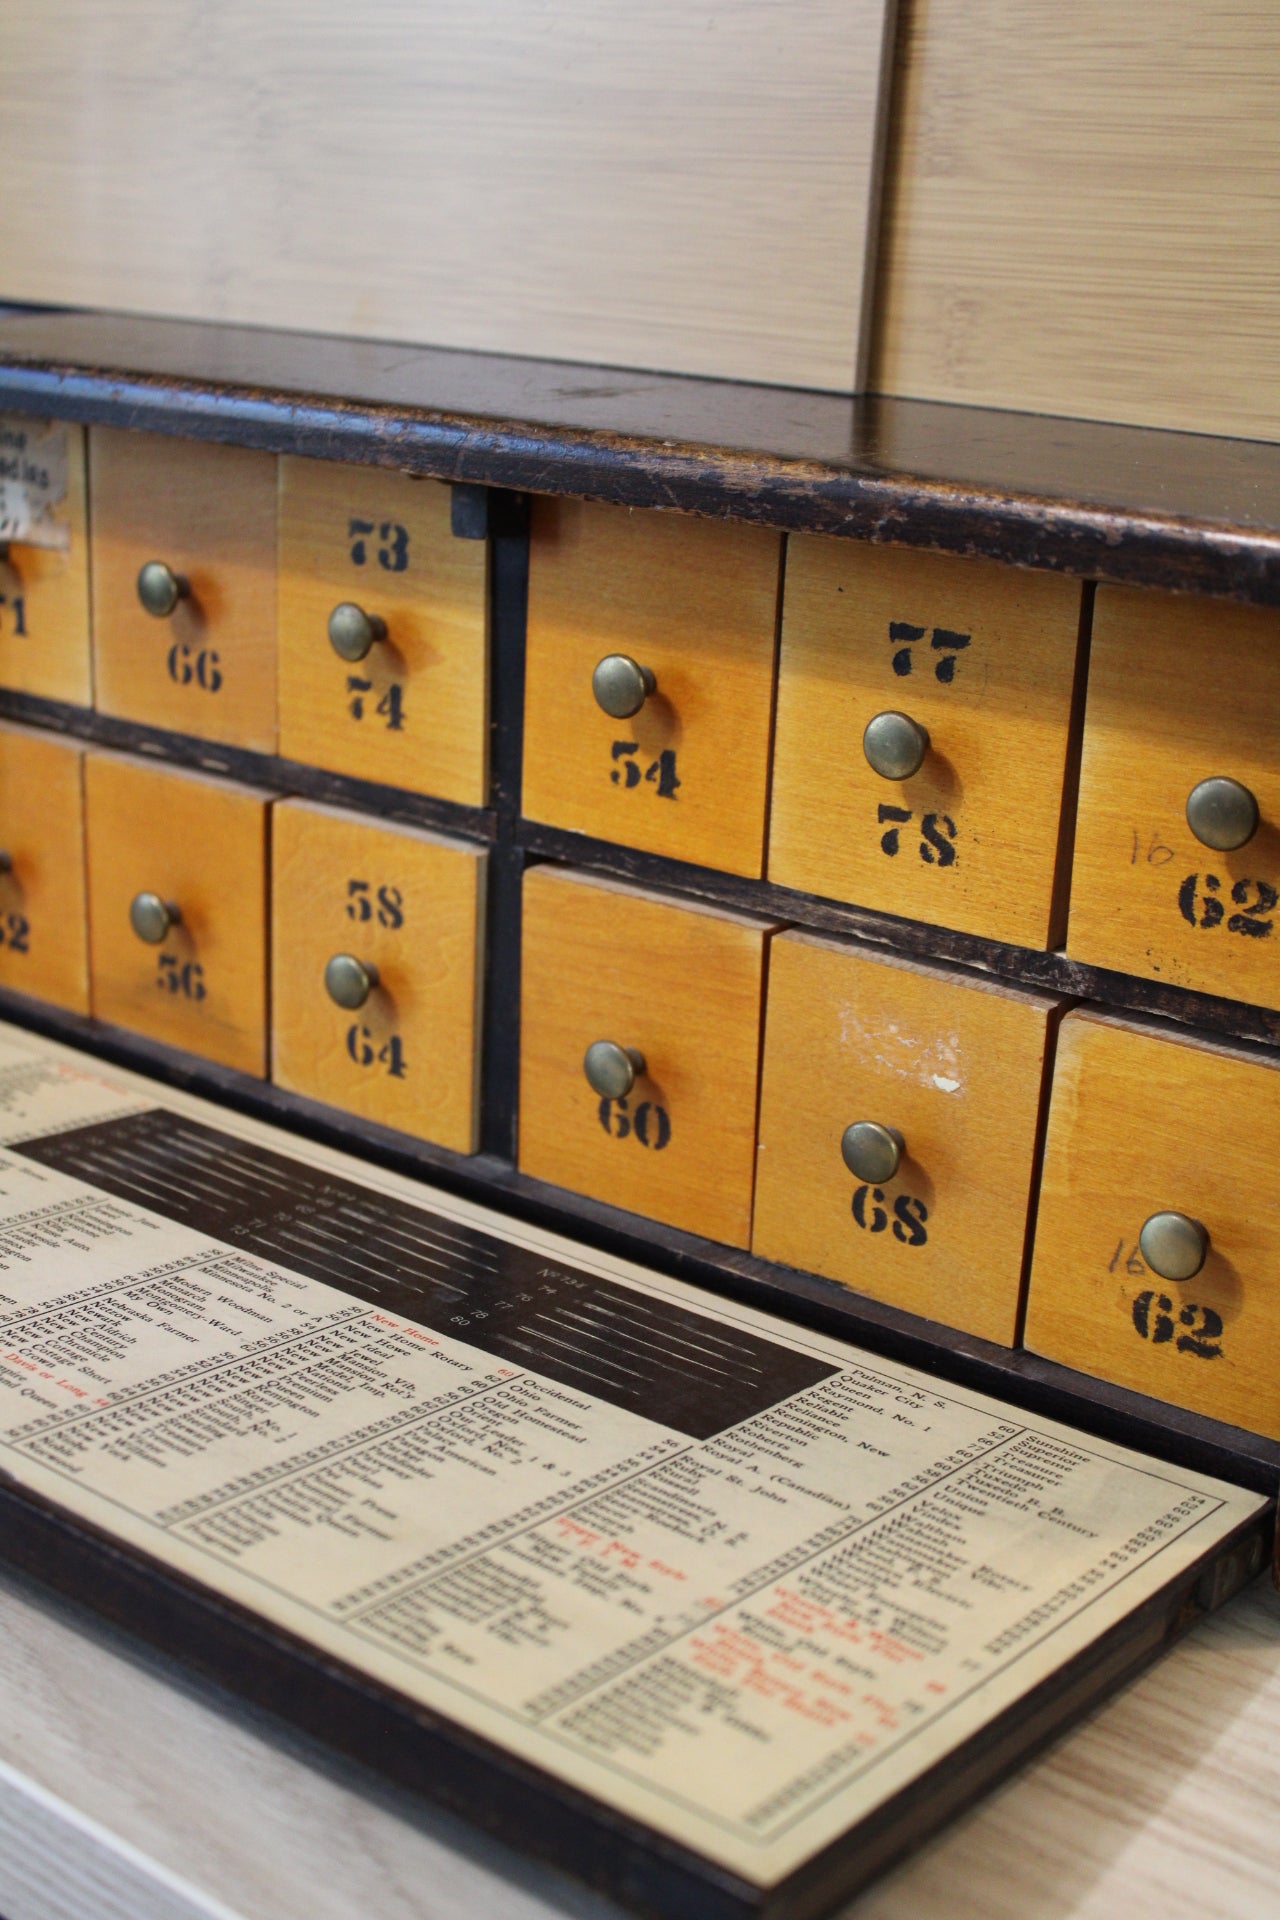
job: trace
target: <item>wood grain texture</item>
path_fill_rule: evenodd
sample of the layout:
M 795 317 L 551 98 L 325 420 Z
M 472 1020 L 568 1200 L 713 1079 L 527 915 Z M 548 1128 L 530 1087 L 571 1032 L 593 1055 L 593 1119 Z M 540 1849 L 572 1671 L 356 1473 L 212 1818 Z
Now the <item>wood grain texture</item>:
M 488 662 L 487 542 L 455 538 L 450 531 L 450 488 L 438 481 L 289 457 L 280 462 L 279 593 L 279 750 L 284 757 L 468 804 L 483 805 L 486 797 Z M 332 608 L 348 600 L 385 621 L 388 636 L 356 664 L 338 657 L 326 636 Z
M 92 753 L 86 759 L 85 783 L 92 1012 L 96 1016 L 255 1075 L 267 1072 L 267 862 L 270 795 L 237 783 L 154 767 L 129 757 Z M 160 946 L 145 944 L 132 930 L 128 911 L 135 895 L 144 889 L 178 905 L 182 917 Z
M 1274 1362 L 1280 1270 L 1280 1224 L 1271 1198 L 1280 1139 L 1280 1065 L 1201 1041 L 1077 1012 L 1063 1020 L 1056 1059 L 1025 1333 L 1027 1347 L 1065 1364 L 1275 1438 L 1280 1435 L 1280 1381 Z M 1211 1245 L 1202 1272 L 1186 1283 L 1171 1283 L 1148 1271 L 1136 1249 L 1144 1219 L 1165 1208 L 1187 1213 L 1206 1227 Z
M 337 1763 L 201 1684 L 64 1604 L 6 1574 L 0 1601 L 0 1897 L 9 1920 L 203 1920 L 211 1908 L 222 1920 L 451 1920 L 464 1913 L 488 1920 L 618 1920 L 619 1909 Z M 1280 1597 L 1262 1580 L 1202 1624 L 1148 1672 L 842 1912 L 841 1920 L 1116 1920 L 1266 1920 L 1280 1903 L 1273 1812 L 1280 1784 Z M 32 1849 L 33 1802 L 44 1816 Z
M 90 1010 L 86 893 L 83 776 L 84 750 L 79 743 L 5 724 L 0 727 L 0 840 L 11 864 L 0 875 L 0 984 L 83 1014 Z
M 485 959 L 483 931 L 485 855 L 474 847 L 300 801 L 285 801 L 274 807 L 272 835 L 272 1078 L 286 1087 L 468 1154 L 476 1144 L 480 997 Z M 378 984 L 359 1012 L 344 1011 L 331 1001 L 322 982 L 326 963 L 336 953 L 349 953 L 377 969 Z
M 1270 717 L 1280 708 L 1280 614 L 1266 610 L 1224 607 L 1186 597 L 1100 588 L 1095 603 L 1067 947 L 1070 957 L 1267 1007 L 1280 1008 L 1280 774 Z M 1185 820 L 1186 798 L 1197 783 L 1218 774 L 1238 779 L 1256 795 L 1262 824 L 1251 840 L 1233 852 L 1215 852 L 1198 842 Z
M 1122 9 L 1089 0 L 1065 13 L 1050 0 L 995 0 L 977 13 L 967 0 L 906 0 L 901 25 L 871 385 L 887 393 L 1269 439 L 1280 439 L 1280 399 L 1273 373 L 1280 346 L 1280 16 L 1269 0 L 1244 0 L 1208 10 L 1194 0 L 1141 0 Z
M 1045 997 L 1003 990 L 939 968 L 892 960 L 831 940 L 788 931 L 771 942 L 752 1250 L 763 1257 L 828 1276 L 882 1300 L 1010 1346 L 1017 1335 L 1041 1093 L 1055 1003 Z M 895 1127 L 905 1137 L 905 1157 L 894 1179 L 869 1191 L 847 1170 L 841 1155 L 842 1132 L 857 1119 Z M 860 1193 L 862 1225 L 852 1204 Z
M 781 544 L 777 533 L 663 514 L 639 514 L 600 503 L 543 499 L 534 502 L 531 535 L 526 684 L 523 812 L 534 819 L 754 878 L 762 872 Z M 654 673 L 657 690 L 631 719 L 615 720 L 598 708 L 590 684 L 597 661 L 613 651 L 630 655 Z M 679 785 L 665 794 L 664 753 Z
M 767 877 L 780 885 L 1027 946 L 1051 947 L 1060 930 L 1055 884 L 1080 616 L 1080 588 L 1055 576 L 820 537 L 792 537 L 787 550 Z M 901 782 L 882 778 L 866 762 L 862 733 L 872 717 L 885 710 L 903 710 L 926 729 L 931 746 L 919 773 Z
M 766 922 L 701 906 L 678 904 L 608 882 L 545 866 L 531 869 L 524 879 L 518 1164 L 521 1171 L 743 1249 L 750 1240 Z M 582 1062 L 588 1046 L 600 1038 L 640 1051 L 647 1067 L 626 1102 L 602 1103 L 586 1082 Z
M 8 551 L 8 567 L 16 577 L 16 593 L 0 583 L 0 687 L 88 706 L 92 700 L 85 428 L 71 424 L 67 428 L 67 494 L 53 516 L 67 528 L 71 544 L 63 551 L 13 542 Z M 18 596 L 22 602 L 19 633 Z
M 858 353 L 885 20 L 884 0 L 779 0 L 623 9 L 602 0 L 555 0 L 534 9 L 495 0 L 476 13 L 437 1 L 371 0 L 356 14 L 330 0 L 301 20 L 286 0 L 207 7 L 154 0 L 54 0 L 36 12 L 6 17 L 0 42 L 0 170 L 7 183 L 0 233 L 6 296 L 32 301 L 245 322 L 851 390 Z
M 93 638 L 97 703 L 103 710 L 129 719 L 267 752 L 276 750 L 276 568 L 277 464 L 273 456 L 250 450 L 97 427 L 90 431 L 90 466 Z M 189 581 L 190 593 L 166 620 L 147 613 L 137 598 L 138 569 L 152 559 L 160 559 Z

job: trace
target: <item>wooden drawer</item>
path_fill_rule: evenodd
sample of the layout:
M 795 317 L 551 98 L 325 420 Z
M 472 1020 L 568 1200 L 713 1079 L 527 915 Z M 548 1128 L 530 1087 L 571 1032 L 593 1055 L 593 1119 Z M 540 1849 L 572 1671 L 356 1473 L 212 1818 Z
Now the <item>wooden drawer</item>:
M 266 901 L 269 794 L 239 784 L 145 763 L 131 757 L 89 753 L 85 767 L 92 1010 L 95 1016 L 259 1076 L 266 1071 Z M 146 939 L 133 926 L 137 896 L 152 895 L 181 918 L 166 929 L 154 908 Z
M 476 1144 L 485 854 L 477 848 L 407 828 L 384 825 L 325 806 L 287 800 L 273 809 L 272 908 L 272 1078 L 286 1087 L 465 1153 Z
M 767 530 L 573 500 L 538 499 L 533 503 L 522 807 L 530 818 L 668 856 L 756 878 L 762 873 L 781 537 Z M 653 676 L 653 690 L 635 712 L 617 718 L 602 709 L 592 688 L 597 665 L 615 655 Z
M 1280 1324 L 1280 1219 L 1274 1197 L 1280 1146 L 1280 1068 L 1254 1055 L 1090 1014 L 1074 1013 L 1062 1022 L 1054 1078 L 1025 1337 L 1028 1347 L 1063 1364 L 1231 1423 L 1280 1439 L 1280 1373 L 1275 1360 Z M 1186 1281 L 1162 1277 L 1141 1250 L 1143 1224 L 1160 1212 L 1176 1212 L 1199 1224 L 1209 1238 L 1202 1268 Z M 1149 1249 L 1156 1264 L 1165 1265 L 1168 1253 Z
M 280 461 L 279 624 L 280 750 L 284 756 L 342 773 L 479 806 L 487 798 L 487 541 L 455 537 L 451 531 L 451 493 L 447 483 L 288 456 Z M 330 619 L 340 607 L 347 610 L 330 640 Z
M 10 725 L 0 726 L 0 961 L 0 984 L 86 1015 L 90 1009 L 84 860 L 83 789 L 84 749 L 72 741 Z
M 752 1251 L 764 1257 L 820 1273 L 915 1313 L 1009 1345 L 1016 1340 L 1045 1067 L 1057 1004 L 1042 996 L 998 988 L 950 971 L 872 955 L 846 943 L 790 932 L 771 943 Z M 846 1165 L 845 1130 L 861 1126 L 865 1133 L 849 1141 Z M 897 1166 L 887 1134 L 899 1134 Z
M 777 884 L 1039 949 L 1058 942 L 1065 915 L 1065 865 L 1058 860 L 1065 785 L 1069 779 L 1081 598 L 1080 584 L 1053 575 L 818 536 L 790 538 L 781 646 L 768 873 Z M 901 748 L 925 748 L 917 771 L 900 778 L 872 767 L 865 735 L 869 722 L 900 714 L 926 737 L 902 728 Z M 875 753 L 882 767 L 909 766 L 912 756 L 890 758 L 887 741 Z
M 94 427 L 90 432 L 90 463 L 93 629 L 97 705 L 104 711 L 130 720 L 273 753 L 276 739 L 276 460 L 274 455 L 232 447 Z M 139 571 L 150 562 L 161 562 L 190 589 L 166 614 L 147 611 L 140 598 Z
M 548 865 L 527 872 L 524 882 L 519 1166 L 529 1174 L 715 1240 L 746 1248 L 750 1236 L 763 970 L 769 927 L 752 918 L 663 899 Z M 583 1065 L 587 1050 L 599 1041 L 637 1052 L 642 1063 L 631 1090 L 611 1099 L 589 1085 Z
M 92 703 L 89 608 L 89 565 L 86 502 L 85 429 L 40 422 L 34 424 L 64 436 L 67 492 L 50 517 L 66 531 L 66 548 L 47 548 L 19 541 L 0 549 L 0 686 L 85 707 Z M 13 422 L 19 432 L 33 422 Z
M 1139 590 L 1104 587 L 1096 595 L 1067 951 L 1083 961 L 1261 1005 L 1280 1007 L 1280 760 L 1275 751 L 1274 716 L 1280 708 L 1280 613 Z M 1190 794 L 1208 780 L 1233 780 L 1255 797 L 1257 829 L 1233 851 L 1204 844 L 1187 821 Z

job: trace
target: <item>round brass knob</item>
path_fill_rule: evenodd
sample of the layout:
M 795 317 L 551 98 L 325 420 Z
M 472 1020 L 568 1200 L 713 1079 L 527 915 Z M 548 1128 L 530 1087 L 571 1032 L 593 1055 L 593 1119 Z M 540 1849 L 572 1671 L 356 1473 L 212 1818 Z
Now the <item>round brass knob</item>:
M 609 654 L 599 661 L 592 674 L 592 691 L 597 703 L 606 714 L 618 719 L 628 718 L 638 712 L 645 702 L 656 690 L 656 679 L 651 670 L 624 654 Z
M 583 1065 L 586 1078 L 593 1091 L 603 1098 L 617 1099 L 629 1094 L 636 1081 L 646 1070 L 644 1057 L 637 1049 L 624 1047 L 607 1040 L 597 1040 L 586 1049 Z
M 8 850 L 0 849 L 0 874 L 7 874 L 12 872 L 13 868 L 13 861 L 11 853 Z
M 1159 1277 L 1172 1281 L 1189 1281 L 1202 1269 L 1209 1247 L 1209 1234 L 1199 1222 L 1180 1212 L 1163 1210 L 1150 1216 L 1142 1226 L 1139 1237 L 1139 1251 L 1146 1265 Z
M 1243 846 L 1258 831 L 1259 811 L 1255 797 L 1247 787 L 1232 778 L 1219 776 L 1203 780 L 1193 788 L 1186 802 L 1186 818 L 1191 831 L 1202 844 L 1219 851 L 1230 851 Z
M 130 905 L 130 923 L 135 934 L 146 943 L 154 945 L 162 943 L 172 927 L 181 923 L 181 913 L 177 904 L 165 901 L 162 897 L 152 891 L 142 891 L 135 896 Z
M 152 560 L 143 565 L 137 577 L 137 592 L 140 603 L 148 613 L 158 618 L 165 618 L 173 613 L 180 600 L 190 595 L 189 580 L 174 572 L 164 561 Z
M 9 541 L 0 541 L 0 594 L 7 596 L 15 596 L 22 592 L 22 580 L 12 560 Z
M 387 630 L 385 621 L 378 616 L 367 612 L 356 603 L 340 603 L 333 609 L 327 623 L 328 637 L 335 652 L 346 661 L 356 662 L 366 657 L 373 645 L 386 639 Z
M 905 780 L 919 771 L 930 745 L 928 731 L 909 716 L 896 710 L 888 710 L 873 717 L 864 729 L 863 746 L 866 759 L 875 772 L 889 780 Z
M 324 984 L 330 998 L 341 1008 L 354 1011 L 363 1006 L 378 983 L 378 970 L 373 964 L 346 953 L 340 953 L 330 958 L 324 970 Z
M 841 1152 L 845 1165 L 856 1178 L 865 1183 L 879 1185 L 891 1180 L 897 1172 L 905 1149 L 904 1137 L 898 1129 L 875 1122 L 861 1121 L 850 1124 L 845 1130 L 841 1140 Z

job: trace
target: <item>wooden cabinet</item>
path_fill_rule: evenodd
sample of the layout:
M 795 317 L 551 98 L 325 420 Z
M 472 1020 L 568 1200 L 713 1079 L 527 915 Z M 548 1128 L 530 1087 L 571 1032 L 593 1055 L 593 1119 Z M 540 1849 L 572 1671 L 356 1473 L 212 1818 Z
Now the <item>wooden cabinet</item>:
M 534 502 L 530 561 L 523 810 L 531 819 L 752 878 L 762 873 L 782 537 L 774 531 L 580 501 L 544 499 Z M 615 698 L 606 712 L 597 697 L 596 669 L 615 658 L 652 682 L 637 681 L 635 699 Z
M 769 926 L 754 918 L 665 899 L 565 870 L 540 865 L 525 874 L 518 1161 L 521 1171 L 715 1240 L 746 1248 L 750 1239 L 763 975 Z M 584 1067 L 587 1051 L 599 1042 L 632 1056 L 634 1081 L 612 1098 L 591 1085 Z
M 475 1150 L 486 854 L 474 847 L 403 827 L 389 826 L 326 806 L 288 801 L 277 804 L 273 817 L 272 960 L 272 1074 L 277 1084 L 463 1152 Z
M 90 459 L 93 635 L 97 704 L 105 713 L 270 754 L 276 745 L 276 456 L 247 449 L 95 427 L 90 432 Z M 153 587 L 150 611 L 139 596 L 140 572 L 154 564 Z
M 819 536 L 792 537 L 788 545 L 767 877 L 785 886 L 1038 949 L 1056 944 L 1065 918 L 1066 863 L 1060 857 L 1065 791 L 1071 778 L 1072 721 L 1081 603 L 1080 584 L 1054 575 Z
M 266 1071 L 267 959 L 267 844 L 270 795 L 237 783 L 145 763 L 132 757 L 90 753 L 85 764 L 92 1009 L 95 1016 L 259 1076 Z
M 47 547 L 15 541 L 0 549 L 0 687 L 86 707 L 92 701 L 85 428 L 51 423 L 50 430 L 61 437 L 66 469 L 66 491 L 61 501 L 51 508 L 51 519 L 65 537 L 65 547 Z
M 0 984 L 86 1015 L 90 1009 L 84 857 L 83 798 L 84 749 L 77 742 L 11 725 L 0 726 Z
M 1096 965 L 1269 1007 L 1280 1007 L 1280 762 L 1275 751 L 1274 717 L 1280 709 L 1280 612 L 1137 590 L 1101 587 L 1095 604 L 1068 939 L 1069 955 Z M 1227 783 L 1228 815 L 1215 817 L 1206 782 Z M 1237 845 L 1207 845 L 1193 829 L 1192 818 L 1219 843 L 1248 835 Z M 1230 802 L 1241 817 L 1233 829 Z
M 450 488 L 442 482 L 360 467 L 289 457 L 280 462 L 279 625 L 280 752 L 286 757 L 361 778 L 480 806 L 487 797 L 488 660 L 487 541 L 455 537 L 451 530 Z
M 1274 1358 L 1280 1323 L 1280 1220 L 1273 1197 L 1280 1146 L 1280 1068 L 1275 1061 L 1170 1032 L 1079 1011 L 1063 1021 L 1054 1076 L 1025 1338 L 1030 1350 L 1072 1367 L 1224 1421 L 1280 1439 L 1280 1377 Z M 1144 1226 L 1156 1215 L 1177 1215 L 1203 1236 L 1159 1222 L 1162 1239 L 1143 1248 Z M 1182 1280 L 1167 1275 L 1194 1266 L 1197 1249 L 1203 1262 Z
M 991 1340 L 1014 1344 L 1018 1331 L 1029 1215 L 1034 1200 L 1037 1131 L 1057 1003 L 1044 996 L 1004 988 L 949 970 L 876 955 L 847 943 L 789 931 L 773 939 L 769 966 L 753 1251 L 767 1258 L 827 1275 L 869 1295 Z

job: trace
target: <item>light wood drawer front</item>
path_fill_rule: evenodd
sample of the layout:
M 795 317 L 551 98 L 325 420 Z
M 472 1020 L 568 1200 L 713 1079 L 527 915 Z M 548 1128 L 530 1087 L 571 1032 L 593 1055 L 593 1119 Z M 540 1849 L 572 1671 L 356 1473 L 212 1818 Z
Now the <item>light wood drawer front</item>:
M 97 705 L 104 711 L 130 720 L 273 753 L 276 740 L 276 457 L 258 451 L 95 427 L 90 430 L 90 465 L 93 631 Z M 190 588 L 166 616 L 148 612 L 139 600 L 138 572 L 148 562 L 161 561 Z
M 83 1014 L 90 1010 L 84 851 L 83 748 L 67 739 L 6 725 L 0 727 L 0 847 L 6 859 L 0 874 L 0 984 Z
M 250 787 L 144 763 L 127 756 L 88 754 L 86 784 L 92 1010 L 95 1016 L 253 1074 L 266 1072 L 268 795 Z M 181 917 L 155 940 L 144 939 L 134 928 L 131 909 L 140 894 L 153 895 Z
M 1027 1347 L 1072 1368 L 1280 1439 L 1280 1217 L 1275 1204 L 1276 1169 L 1280 1156 L 1280 1068 L 1260 1058 L 1091 1015 L 1073 1013 L 1062 1022 L 1055 1069 L 1025 1335 Z M 1161 1277 L 1139 1248 L 1142 1229 L 1152 1215 L 1172 1211 L 1186 1216 L 1208 1233 L 1208 1250 L 1201 1270 L 1182 1282 Z
M 476 1142 L 485 855 L 477 848 L 407 828 L 382 825 L 326 806 L 292 801 L 277 804 L 273 817 L 272 960 L 272 1076 L 278 1084 L 462 1152 L 473 1152 Z M 327 986 L 327 968 L 338 962 L 337 1002 Z
M 1280 1007 L 1280 757 L 1276 752 L 1275 717 L 1280 710 L 1280 613 L 1140 590 L 1102 587 L 1096 595 L 1067 947 L 1072 958 L 1264 1006 Z M 1258 827 L 1245 843 L 1228 852 L 1202 843 L 1187 821 L 1188 798 L 1203 781 L 1236 781 L 1255 797 Z
M 532 819 L 745 876 L 760 877 L 763 859 L 781 540 L 773 531 L 580 501 L 540 499 L 533 506 L 530 566 L 523 811 Z M 610 717 L 593 694 L 593 672 L 603 657 L 622 655 L 653 675 L 654 691 L 630 717 Z
M 478 806 L 487 800 L 487 541 L 458 538 L 451 532 L 451 495 L 447 483 L 287 456 L 280 461 L 279 625 L 280 749 L 283 756 L 351 775 Z M 329 638 L 330 618 L 338 607 L 357 608 L 386 634 L 371 640 L 349 613 L 354 637 L 338 638 L 351 655 L 368 644 L 362 658 L 341 655 Z
M 944 926 L 1042 949 L 1060 938 L 1066 878 L 1057 881 L 1059 836 L 1067 769 L 1081 602 L 1080 584 L 1056 576 L 819 536 L 793 536 L 789 542 L 781 645 L 768 874 L 775 883 Z M 875 770 L 868 760 L 863 735 L 874 717 L 902 713 L 928 736 L 920 770 L 900 779 Z
M 863 949 L 789 932 L 773 940 L 769 966 L 753 1251 L 764 1257 L 820 1273 L 904 1309 L 1007 1345 L 1017 1337 L 1043 1078 L 1057 1004 L 1042 996 L 987 987 L 952 972 L 869 956 Z M 846 1131 L 862 1122 L 900 1135 L 899 1164 L 889 1173 L 866 1165 L 863 1156 L 884 1149 L 885 1141 L 851 1140 L 852 1171 L 841 1150 Z
M 59 550 L 15 541 L 0 557 L 0 686 L 85 707 L 92 702 L 86 478 L 85 428 L 69 425 L 56 429 L 65 436 L 67 483 L 64 499 L 53 509 L 53 519 L 65 529 L 69 545 Z M 0 464 L 7 450 L 0 445 Z M 19 433 L 25 423 L 13 422 Z
M 519 1164 L 523 1172 L 712 1239 L 746 1248 L 750 1235 L 763 969 L 769 927 L 746 917 L 676 903 L 544 865 L 528 872 L 524 879 Z M 637 1052 L 644 1062 L 630 1093 L 611 1100 L 592 1089 L 583 1067 L 587 1049 L 600 1040 Z

